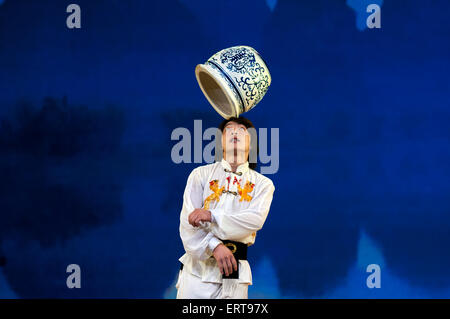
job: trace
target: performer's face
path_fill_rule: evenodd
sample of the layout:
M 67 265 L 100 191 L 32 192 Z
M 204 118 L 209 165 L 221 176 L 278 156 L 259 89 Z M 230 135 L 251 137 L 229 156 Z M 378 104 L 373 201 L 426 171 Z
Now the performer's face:
M 248 153 L 250 145 L 250 135 L 245 126 L 232 121 L 227 123 L 224 129 L 222 137 L 222 146 L 226 154 L 244 155 L 244 154 Z

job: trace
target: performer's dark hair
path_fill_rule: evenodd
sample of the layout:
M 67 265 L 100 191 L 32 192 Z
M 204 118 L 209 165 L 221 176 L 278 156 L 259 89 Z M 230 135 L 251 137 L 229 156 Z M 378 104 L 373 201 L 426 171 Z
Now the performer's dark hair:
M 248 119 L 244 117 L 231 117 L 231 118 L 223 120 L 219 126 L 218 129 L 223 133 L 225 126 L 230 122 L 234 122 L 238 124 L 244 125 L 248 130 L 248 128 L 252 128 L 256 129 L 252 122 Z M 257 163 L 250 163 L 249 161 L 249 168 L 253 169 L 254 171 L 257 167 Z M 257 155 L 259 154 L 258 145 L 257 147 Z

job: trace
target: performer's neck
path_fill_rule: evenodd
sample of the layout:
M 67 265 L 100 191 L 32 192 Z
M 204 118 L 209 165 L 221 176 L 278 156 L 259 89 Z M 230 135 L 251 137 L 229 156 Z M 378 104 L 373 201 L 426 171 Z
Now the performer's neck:
M 233 172 L 237 172 L 236 171 L 238 167 L 246 162 L 248 157 L 248 154 L 237 154 L 237 155 L 232 153 L 230 154 L 225 153 L 224 155 L 224 159 L 228 162 Z

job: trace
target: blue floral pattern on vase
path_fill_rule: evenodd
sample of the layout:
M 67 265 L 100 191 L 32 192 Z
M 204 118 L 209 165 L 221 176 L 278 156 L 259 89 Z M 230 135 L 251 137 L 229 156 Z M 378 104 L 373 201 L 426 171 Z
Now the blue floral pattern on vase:
M 266 93 L 271 83 L 271 77 L 267 65 L 256 50 L 247 46 L 235 46 L 220 51 L 209 58 L 204 65 L 210 68 L 208 72 L 221 84 L 225 94 L 233 101 L 236 116 L 252 109 L 259 103 Z M 223 117 L 225 115 L 219 111 L 221 106 L 214 105 L 214 101 L 209 100 Z M 199 82 L 201 87 L 203 85 Z

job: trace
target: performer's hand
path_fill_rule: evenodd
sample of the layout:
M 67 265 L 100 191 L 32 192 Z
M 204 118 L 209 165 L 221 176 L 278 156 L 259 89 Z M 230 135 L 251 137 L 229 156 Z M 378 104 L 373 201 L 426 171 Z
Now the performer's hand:
M 189 223 L 193 226 L 196 227 L 200 226 L 200 222 L 211 222 L 211 213 L 209 210 L 201 209 L 196 209 L 189 215 L 188 219 Z
M 213 252 L 213 255 L 216 260 L 222 275 L 225 273 L 226 275 L 227 276 L 233 272 L 233 267 L 236 272 L 238 268 L 236 260 L 230 249 L 226 247 L 222 242 L 221 244 L 217 245 Z

